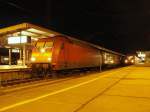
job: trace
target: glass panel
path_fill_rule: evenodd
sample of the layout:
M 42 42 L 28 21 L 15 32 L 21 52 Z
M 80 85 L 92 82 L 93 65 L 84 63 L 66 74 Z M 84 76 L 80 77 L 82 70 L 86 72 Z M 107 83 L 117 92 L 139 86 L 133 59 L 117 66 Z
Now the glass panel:
M 44 43 L 46 42 L 37 42 L 36 47 L 44 47 Z
M 53 42 L 46 42 L 45 47 L 52 47 L 53 46 Z

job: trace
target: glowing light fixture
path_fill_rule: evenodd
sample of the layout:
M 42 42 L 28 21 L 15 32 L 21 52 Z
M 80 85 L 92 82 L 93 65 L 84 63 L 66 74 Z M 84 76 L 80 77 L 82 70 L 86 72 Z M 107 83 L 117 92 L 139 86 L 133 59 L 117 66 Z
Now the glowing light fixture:
M 18 65 L 22 65 L 23 64 L 22 60 L 18 60 L 17 63 Z
M 128 63 L 128 60 L 126 58 L 125 63 Z
M 113 65 L 114 61 L 115 60 L 110 60 L 110 64 L 111 62 Z
M 6 57 L 5 56 L 4 61 L 8 61 L 10 59 Z
M 146 56 L 147 55 L 143 52 L 139 52 L 138 55 L 138 57 L 145 58 Z
M 15 53 L 19 53 L 20 52 L 19 49 L 12 49 L 12 52 Z
M 134 60 L 131 60 L 131 63 L 134 63 Z
M 38 41 L 38 38 L 31 38 L 32 40 L 37 41 Z
M 29 37 L 25 36 L 15 36 L 13 37 L 9 37 L 8 40 L 8 44 L 16 44 L 23 43 L 27 43 L 27 38 Z

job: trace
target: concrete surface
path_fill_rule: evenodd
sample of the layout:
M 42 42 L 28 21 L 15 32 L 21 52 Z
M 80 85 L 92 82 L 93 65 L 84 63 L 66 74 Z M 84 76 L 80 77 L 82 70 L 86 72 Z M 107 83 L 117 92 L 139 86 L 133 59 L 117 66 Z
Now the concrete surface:
M 93 74 L 85 76 L 78 78 L 67 80 L 62 82 L 33 87 L 32 88 L 22 89 L 19 91 L 14 91 L 0 96 L 0 112 L 150 112 L 150 67 L 143 67 L 129 66 L 131 67 L 126 67 L 107 71 L 105 72 Z

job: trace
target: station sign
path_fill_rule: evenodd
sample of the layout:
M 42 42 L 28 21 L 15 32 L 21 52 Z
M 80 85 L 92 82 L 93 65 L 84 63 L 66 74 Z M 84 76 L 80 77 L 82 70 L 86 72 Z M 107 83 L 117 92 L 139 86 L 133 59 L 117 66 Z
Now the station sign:
M 21 51 L 18 49 L 12 49 L 12 52 L 15 53 L 19 53 Z
M 31 38 L 27 36 L 12 36 L 14 37 L 9 37 L 8 40 L 8 44 L 19 44 L 30 43 L 31 41 L 30 42 Z

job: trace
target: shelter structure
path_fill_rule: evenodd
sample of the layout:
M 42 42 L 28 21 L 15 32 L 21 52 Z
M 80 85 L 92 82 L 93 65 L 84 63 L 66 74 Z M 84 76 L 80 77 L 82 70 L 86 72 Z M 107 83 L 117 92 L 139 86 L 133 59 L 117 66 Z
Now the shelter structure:
M 24 23 L 20 24 L 3 28 L 0 29 L 0 46 L 1 48 L 5 48 L 9 49 L 8 63 L 9 65 L 16 64 L 20 66 L 20 65 L 25 66 L 30 62 L 31 50 L 32 46 L 34 46 L 34 43 L 39 39 L 49 37 L 53 37 L 57 35 L 60 35 L 60 33 L 44 28 L 39 26 L 28 23 Z M 19 55 L 19 59 L 15 60 L 17 62 L 14 62 L 13 56 L 12 58 L 12 53 L 18 53 Z

